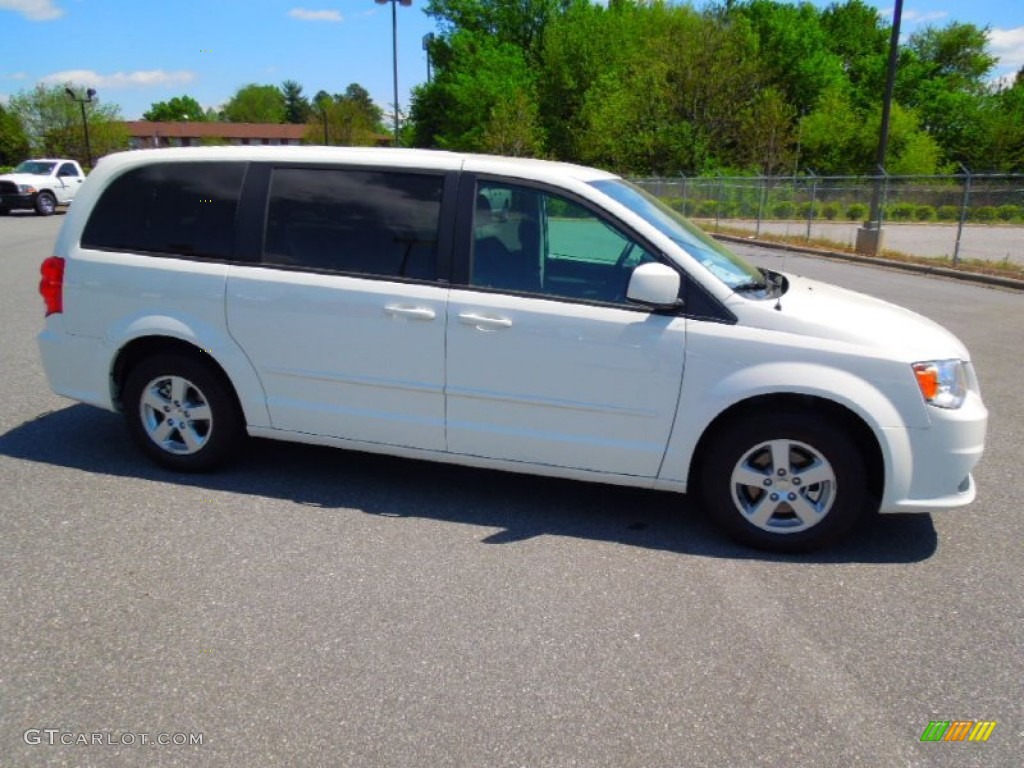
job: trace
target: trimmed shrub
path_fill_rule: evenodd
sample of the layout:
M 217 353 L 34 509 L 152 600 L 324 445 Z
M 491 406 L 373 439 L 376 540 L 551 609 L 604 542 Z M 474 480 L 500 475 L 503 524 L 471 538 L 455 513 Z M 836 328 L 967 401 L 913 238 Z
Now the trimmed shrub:
M 852 221 L 865 220 L 868 214 L 868 207 L 866 204 L 858 203 L 853 203 L 848 206 L 845 214 L 847 219 Z
M 974 221 L 985 222 L 995 221 L 996 217 L 996 208 L 993 206 L 979 206 L 969 210 L 969 218 Z
M 914 219 L 918 221 L 933 221 L 936 217 L 936 212 L 933 206 L 927 205 L 917 205 L 914 210 Z
M 702 218 L 715 218 L 718 207 L 718 203 L 714 200 L 702 200 L 696 207 L 696 216 Z
M 937 218 L 941 221 L 957 221 L 959 218 L 959 207 L 952 205 L 943 205 L 938 207 L 937 212 Z
M 793 217 L 796 207 L 794 203 L 790 201 L 778 201 L 771 206 L 771 212 L 774 217 L 780 219 L 789 219 Z
M 1009 204 L 1008 204 L 997 207 L 996 214 L 999 219 L 1003 221 L 1011 221 L 1022 218 L 1024 214 L 1024 209 L 1020 206 Z
M 916 206 L 910 203 L 897 203 L 888 206 L 888 218 L 895 221 L 908 221 L 913 218 Z
M 819 218 L 821 211 L 821 203 L 806 201 L 798 204 L 797 209 L 798 216 L 802 219 L 810 218 Z
M 740 201 L 733 201 L 723 205 L 723 217 L 726 210 L 730 211 L 729 216 L 739 216 L 743 218 L 757 218 L 759 211 L 759 202 L 756 195 L 749 194 L 743 196 Z
M 840 204 L 835 202 L 830 202 L 821 206 L 821 214 L 830 221 L 832 221 L 838 218 L 841 210 Z

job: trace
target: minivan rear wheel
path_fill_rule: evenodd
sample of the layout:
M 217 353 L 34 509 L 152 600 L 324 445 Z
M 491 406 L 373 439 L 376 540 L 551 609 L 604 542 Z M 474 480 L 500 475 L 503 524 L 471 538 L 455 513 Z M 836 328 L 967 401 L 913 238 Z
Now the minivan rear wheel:
M 208 365 L 188 356 L 169 354 L 145 359 L 133 368 L 127 376 L 124 389 L 124 412 L 129 430 L 136 443 L 148 457 L 162 466 L 179 471 L 207 471 L 223 463 L 235 449 L 243 434 L 243 420 L 232 392 L 221 376 Z
M 734 539 L 754 548 L 785 552 L 811 551 L 833 543 L 849 531 L 867 505 L 869 497 L 864 458 L 853 441 L 824 415 L 798 410 L 748 416 L 731 422 L 713 441 L 700 480 L 703 500 L 714 521 Z

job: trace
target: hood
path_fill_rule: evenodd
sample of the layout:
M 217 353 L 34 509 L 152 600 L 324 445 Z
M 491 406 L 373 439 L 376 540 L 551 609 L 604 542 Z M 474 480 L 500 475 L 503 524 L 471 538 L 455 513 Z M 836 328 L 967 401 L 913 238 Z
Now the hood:
M 0 181 L 10 181 L 19 184 L 38 185 L 44 180 L 50 179 L 50 175 L 44 174 L 9 173 L 0 175 Z
M 781 299 L 752 300 L 737 296 L 742 308 L 734 301 L 729 302 L 730 307 L 739 311 L 744 322 L 755 326 L 796 333 L 804 336 L 842 342 L 883 352 L 892 357 L 907 362 L 935 359 L 970 359 L 967 349 L 954 335 L 937 323 L 913 311 L 867 295 L 808 278 L 785 274 L 790 286 Z

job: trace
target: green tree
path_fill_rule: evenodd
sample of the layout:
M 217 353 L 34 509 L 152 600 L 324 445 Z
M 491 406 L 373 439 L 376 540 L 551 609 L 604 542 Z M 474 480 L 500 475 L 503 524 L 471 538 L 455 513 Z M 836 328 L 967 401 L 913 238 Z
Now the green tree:
M 861 0 L 847 0 L 844 4 L 833 3 L 821 13 L 821 25 L 828 49 L 839 58 L 850 92 L 853 103 L 862 108 L 877 104 L 885 85 L 890 35 L 891 29 L 884 25 L 877 9 L 867 5 Z
M 193 97 L 186 95 L 174 97 L 167 101 L 153 103 L 148 111 L 143 114 L 143 119 L 149 121 L 185 121 L 202 122 L 207 121 L 207 113 Z
M 875 173 L 876 152 L 881 120 L 881 105 L 865 113 L 855 110 L 846 94 L 834 91 L 824 98 L 818 110 L 801 120 L 801 143 L 803 154 L 803 163 L 820 174 L 854 174 Z M 941 147 L 922 127 L 915 112 L 895 103 L 892 107 L 886 168 L 887 173 L 898 175 L 930 175 L 941 171 Z
M 281 85 L 280 89 L 284 99 L 285 111 L 285 123 L 298 124 L 306 123 L 311 115 L 311 107 L 307 99 L 302 94 L 302 86 L 294 80 L 286 80 Z
M 793 168 L 795 138 L 794 134 L 795 120 L 795 110 L 775 87 L 768 87 L 759 93 L 743 112 L 739 133 L 740 156 L 748 167 L 755 169 L 762 175 L 773 175 L 787 172 Z
M 415 145 L 465 151 L 481 151 L 486 148 L 484 134 L 493 110 L 510 94 L 521 92 L 529 102 L 535 102 L 535 76 L 529 67 L 521 49 L 512 44 L 500 42 L 494 38 L 458 31 L 448 41 L 449 56 L 444 67 L 439 69 L 433 82 L 414 88 L 411 112 L 411 118 L 415 126 L 414 141 Z
M 88 163 L 80 105 L 67 97 L 66 87 L 79 92 L 84 90 L 71 83 L 50 86 L 38 85 L 30 91 L 23 91 L 12 97 L 7 110 L 15 115 L 26 130 L 32 154 L 74 158 L 84 165 Z M 117 105 L 105 103 L 96 98 L 85 107 L 93 160 L 111 152 L 126 149 L 128 145 L 128 134 L 121 121 L 120 110 Z
M 344 93 L 331 95 L 322 90 L 315 95 L 308 118 L 305 139 L 308 143 L 353 146 L 365 146 L 377 144 L 382 132 L 381 121 L 383 112 L 371 99 L 367 91 L 358 84 L 349 85 Z
M 786 100 L 799 112 L 812 110 L 822 92 L 844 80 L 843 60 L 831 50 L 827 33 L 818 10 L 807 1 L 796 5 L 770 0 L 747 0 L 742 3 L 733 5 L 725 18 L 741 17 L 748 21 L 759 42 L 759 57 L 768 80 L 785 95 Z
M 368 91 L 358 83 L 350 83 L 343 94 L 334 96 L 336 100 L 349 102 L 366 116 L 367 121 L 378 131 L 384 132 L 383 121 L 384 115 L 382 110 L 372 99 Z
M 518 47 L 531 62 L 536 60 L 547 24 L 564 3 L 559 0 L 429 0 L 425 12 L 436 20 L 446 39 L 458 31 L 493 38 L 497 41 Z
M 899 101 L 917 112 L 925 129 L 935 138 L 943 150 L 943 157 L 948 162 L 962 162 L 975 167 L 986 162 L 979 156 L 992 129 L 987 120 L 995 115 L 990 107 L 991 91 L 987 79 L 998 60 L 988 52 L 987 30 L 971 24 L 952 23 L 943 28 L 927 27 L 909 38 L 902 58 L 897 92 Z
M 29 140 L 18 116 L 0 104 L 0 165 L 15 165 L 28 157 L 30 150 Z
M 910 86 L 920 79 L 941 79 L 951 86 L 973 91 L 985 91 L 985 80 L 999 60 L 988 51 L 988 27 L 980 28 L 975 25 L 955 22 L 943 27 L 929 26 L 909 37 L 906 47 L 915 65 L 910 71 Z
M 1024 172 L 1024 66 L 1018 73 L 1012 86 L 997 91 L 993 98 L 994 112 L 989 123 L 990 132 L 986 144 L 986 165 L 974 164 L 974 169 L 1019 173 Z
M 286 111 L 285 98 L 280 89 L 273 85 L 248 84 L 239 89 L 223 108 L 224 119 L 229 122 L 254 123 L 285 123 Z
M 541 157 L 544 151 L 544 142 L 543 131 L 540 127 L 537 104 L 525 91 L 517 89 L 511 93 L 502 94 L 492 109 L 482 137 L 481 148 L 486 152 L 508 156 Z
M 850 153 L 857 140 L 859 116 L 854 110 L 847 88 L 833 87 L 824 94 L 815 109 L 800 120 L 798 142 L 801 153 L 799 160 L 800 166 L 810 168 L 820 175 L 839 174 L 862 174 L 870 168 L 860 156 L 853 157 Z

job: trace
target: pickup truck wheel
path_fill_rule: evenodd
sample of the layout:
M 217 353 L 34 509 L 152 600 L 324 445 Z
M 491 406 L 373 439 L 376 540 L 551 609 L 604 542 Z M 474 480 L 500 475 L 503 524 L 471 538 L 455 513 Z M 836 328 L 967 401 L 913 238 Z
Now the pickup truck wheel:
M 56 209 L 56 198 L 50 193 L 45 191 L 38 193 L 35 204 L 35 209 L 38 215 L 43 216 L 48 216 L 53 215 Z
M 227 459 L 243 435 L 243 419 L 230 388 L 210 366 L 186 355 L 168 354 L 149 358 L 138 364 L 128 375 L 124 389 L 124 411 L 129 431 L 137 444 L 147 456 L 160 465 L 177 471 L 198 472 L 213 469 Z
M 737 541 L 755 548 L 783 552 L 811 551 L 831 544 L 849 531 L 869 502 L 863 456 L 847 434 L 817 413 L 784 411 L 745 418 L 730 425 L 712 444 L 700 481 L 705 504 L 715 522 Z

